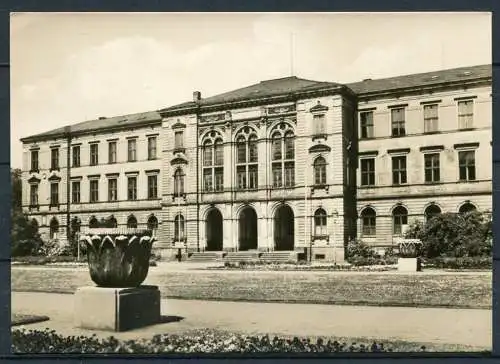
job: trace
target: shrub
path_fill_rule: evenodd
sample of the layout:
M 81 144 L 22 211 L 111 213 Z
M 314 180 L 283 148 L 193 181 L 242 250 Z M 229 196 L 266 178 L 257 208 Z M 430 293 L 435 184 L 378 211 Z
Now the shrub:
M 424 263 L 426 267 L 442 269 L 492 269 L 492 257 L 457 257 L 459 258 L 451 257 L 435 257 L 437 258 L 424 259 Z
M 42 243 L 38 230 L 38 226 L 28 219 L 26 215 L 19 211 L 15 211 L 12 213 L 11 245 L 11 256 L 20 256 L 35 255 Z
M 368 245 L 362 241 L 358 240 L 353 240 L 348 243 L 347 250 L 347 257 L 364 257 L 362 258 L 376 257 L 378 254 Z
M 278 353 L 330 353 L 353 352 L 393 352 L 393 348 L 387 347 L 383 344 L 375 342 L 371 344 L 346 343 L 319 338 L 315 340 L 305 337 L 296 337 L 292 338 L 273 336 L 256 336 L 203 330 L 194 334 L 172 335 L 157 335 L 150 339 L 121 341 L 111 336 L 105 339 L 98 339 L 95 334 L 91 337 L 81 336 L 66 337 L 58 334 L 53 330 L 21 330 L 12 330 L 12 341 L 11 348 L 14 353 L 125 353 L 230 353 Z M 425 352 L 426 348 L 423 346 L 414 348 L 415 351 Z
M 383 258 L 369 257 L 361 257 L 357 256 L 359 257 L 353 257 L 349 259 L 349 263 L 350 263 L 355 266 L 360 266 L 381 265 L 392 265 L 397 264 L 397 257 L 390 257 L 388 256 Z

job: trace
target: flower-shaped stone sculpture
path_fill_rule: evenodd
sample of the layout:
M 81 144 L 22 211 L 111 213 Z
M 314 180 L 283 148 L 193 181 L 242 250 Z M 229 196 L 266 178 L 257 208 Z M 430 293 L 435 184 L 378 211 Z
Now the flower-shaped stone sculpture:
M 87 255 L 91 279 L 99 286 L 119 288 L 126 287 L 138 287 L 146 278 L 148 273 L 152 244 L 156 239 L 150 230 L 124 229 L 89 229 L 88 234 L 82 234 L 80 240 L 86 244 Z
M 423 245 L 423 243 L 418 239 L 405 239 L 399 242 L 399 248 L 400 256 L 403 257 L 410 258 L 414 258 L 418 257 L 421 253 Z

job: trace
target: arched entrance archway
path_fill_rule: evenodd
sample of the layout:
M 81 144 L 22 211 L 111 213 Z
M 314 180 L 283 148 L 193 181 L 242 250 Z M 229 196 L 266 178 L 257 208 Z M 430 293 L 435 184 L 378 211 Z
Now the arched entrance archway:
M 244 251 L 253 249 L 257 249 L 258 244 L 257 233 L 257 215 L 255 211 L 251 206 L 247 206 L 240 212 L 239 219 L 239 250 Z
M 466 214 L 477 210 L 476 206 L 469 202 L 465 202 L 467 203 L 462 204 L 459 209 L 459 213 L 462 214 Z
M 207 242 L 206 251 L 222 251 L 223 247 L 223 219 L 221 214 L 219 210 L 214 208 L 208 212 L 206 220 L 206 236 Z
M 275 213 L 274 224 L 274 247 L 277 251 L 282 250 L 280 251 L 294 250 L 294 214 L 291 208 L 287 205 L 283 204 L 277 209 Z

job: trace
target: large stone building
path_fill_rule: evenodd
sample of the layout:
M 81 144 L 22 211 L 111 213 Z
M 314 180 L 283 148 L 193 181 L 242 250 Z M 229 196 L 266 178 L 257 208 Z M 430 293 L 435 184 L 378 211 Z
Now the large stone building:
M 23 206 L 47 239 L 66 240 L 68 218 L 79 218 L 83 230 L 106 218 L 113 225 L 155 229 L 159 240 L 155 247 L 165 256 L 181 251 L 190 252 L 292 251 L 309 254 L 312 259 L 343 260 L 345 243 L 357 237 L 380 249 L 391 246 L 412 219 L 424 219 L 441 212 L 458 212 L 473 209 L 490 212 L 492 186 L 491 129 L 492 125 L 491 66 L 485 65 L 383 79 L 368 80 L 346 85 L 289 77 L 265 81 L 227 93 L 205 98 L 195 91 L 192 101 L 157 111 L 88 121 L 22 139 L 24 147 L 23 170 Z

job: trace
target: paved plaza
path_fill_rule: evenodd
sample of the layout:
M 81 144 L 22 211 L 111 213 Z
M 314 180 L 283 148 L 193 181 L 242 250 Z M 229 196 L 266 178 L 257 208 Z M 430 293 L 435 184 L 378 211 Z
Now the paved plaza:
M 114 336 L 121 339 L 132 339 L 147 338 L 156 334 L 169 333 L 181 333 L 189 330 L 207 328 L 253 333 L 261 333 L 308 336 L 328 336 L 412 341 L 414 342 L 468 345 L 486 348 L 491 348 L 492 326 L 492 310 L 470 309 L 349 306 L 309 304 L 226 302 L 167 299 L 162 300 L 162 314 L 165 319 L 165 323 L 121 333 L 114 333 L 85 330 L 75 328 L 72 320 L 74 302 L 72 294 L 37 293 L 31 292 L 12 292 L 12 313 L 46 315 L 51 320 L 25 326 L 26 328 L 41 329 L 48 327 L 64 335 L 90 335 L 95 333 L 100 337 Z

